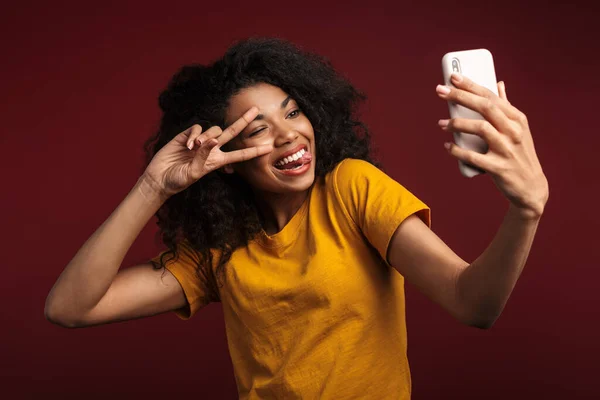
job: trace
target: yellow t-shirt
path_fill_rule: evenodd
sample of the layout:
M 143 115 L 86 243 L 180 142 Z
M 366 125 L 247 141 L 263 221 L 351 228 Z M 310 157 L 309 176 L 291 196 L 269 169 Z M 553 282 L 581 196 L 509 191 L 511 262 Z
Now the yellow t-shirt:
M 211 301 L 222 301 L 229 347 L 240 399 L 346 399 L 350 398 L 389 399 L 410 399 L 411 384 L 407 353 L 407 340 L 405 318 L 404 278 L 386 262 L 388 244 L 398 225 L 414 212 L 430 227 L 430 209 L 405 188 L 368 162 L 347 158 L 323 178 L 317 178 L 305 202 L 285 227 L 278 233 L 270 236 L 263 232 L 246 247 L 237 249 L 226 266 L 224 284 L 220 289 L 196 277 L 194 251 L 188 248 L 177 261 L 166 265 L 181 284 L 189 304 L 175 313 L 186 320 Z M 211 266 L 214 279 L 215 265 Z

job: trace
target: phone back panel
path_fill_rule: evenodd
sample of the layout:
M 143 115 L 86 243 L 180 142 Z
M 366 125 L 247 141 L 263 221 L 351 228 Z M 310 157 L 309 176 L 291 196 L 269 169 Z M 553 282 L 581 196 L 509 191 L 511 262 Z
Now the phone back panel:
M 442 67 L 445 85 L 453 86 L 450 79 L 452 72 L 456 71 L 467 77 L 482 86 L 487 88 L 498 96 L 496 76 L 493 59 L 491 52 L 486 49 L 476 49 L 460 51 L 450 52 L 444 55 L 442 59 Z M 476 135 L 458 132 L 454 134 L 455 143 L 460 147 L 482 153 L 486 153 L 488 149 L 487 145 L 484 140 Z M 450 118 L 459 118 L 476 119 L 481 120 L 485 119 L 481 114 L 460 105 L 448 101 Z M 477 168 L 459 161 L 459 167 L 461 172 L 464 176 L 471 177 L 485 172 Z

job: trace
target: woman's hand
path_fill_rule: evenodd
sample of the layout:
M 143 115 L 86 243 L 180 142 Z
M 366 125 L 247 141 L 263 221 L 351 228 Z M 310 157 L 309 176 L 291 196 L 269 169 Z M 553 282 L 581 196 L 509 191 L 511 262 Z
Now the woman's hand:
M 497 187 L 526 218 L 539 218 L 542 214 L 549 195 L 548 183 L 536 154 L 526 115 L 509 103 L 503 82 L 498 83 L 499 96 L 461 75 L 454 73 L 452 79 L 453 87 L 438 85 L 436 91 L 440 97 L 473 110 L 481 114 L 486 120 L 478 120 L 459 118 L 438 121 L 443 130 L 451 132 L 463 132 L 478 135 L 488 144 L 489 151 L 484 154 L 461 148 L 452 142 L 445 145 L 450 154 L 462 161 L 478 167 L 489 173 Z
M 185 189 L 198 180 L 209 173 L 225 165 L 248 160 L 269 153 L 273 149 L 271 145 L 264 145 L 228 152 L 222 152 L 220 148 L 237 135 L 256 117 L 258 111 L 257 107 L 252 107 L 239 119 L 223 131 L 215 125 L 203 133 L 200 125 L 194 125 L 176 136 L 157 152 L 143 174 L 150 179 L 155 187 L 164 195 L 168 197 Z

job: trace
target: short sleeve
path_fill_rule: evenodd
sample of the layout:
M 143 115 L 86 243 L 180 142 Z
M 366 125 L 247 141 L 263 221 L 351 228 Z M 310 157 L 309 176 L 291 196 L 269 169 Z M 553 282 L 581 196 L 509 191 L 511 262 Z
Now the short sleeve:
M 213 283 L 210 266 L 203 264 L 199 253 L 193 249 L 185 241 L 177 245 L 178 257 L 174 258 L 173 253 L 164 255 L 165 268 L 173 274 L 180 284 L 184 292 L 187 302 L 185 306 L 173 312 L 181 319 L 186 320 L 190 318 L 198 311 L 210 303 L 219 301 L 218 291 Z M 168 250 L 162 252 L 150 260 L 160 266 L 160 260 L 162 255 L 168 252 Z
M 333 173 L 333 182 L 342 206 L 373 247 L 377 249 L 383 260 L 387 260 L 387 250 L 392 237 L 401 222 L 409 216 L 415 213 L 427 226 L 431 228 L 431 215 L 429 207 L 406 188 L 373 165 L 366 161 L 354 159 L 346 159 L 337 165 Z

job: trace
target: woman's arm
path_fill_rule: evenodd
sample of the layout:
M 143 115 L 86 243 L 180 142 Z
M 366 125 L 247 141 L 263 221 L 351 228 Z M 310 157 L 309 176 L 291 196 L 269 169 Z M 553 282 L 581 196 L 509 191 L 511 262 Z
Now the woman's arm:
M 486 328 L 491 326 L 501 313 L 524 267 L 531 248 L 540 218 L 523 215 L 518 209 L 511 205 L 495 237 L 487 249 L 458 276 L 457 293 L 459 303 L 468 305 L 472 321 L 478 326 Z
M 491 327 L 502 311 L 523 269 L 530 250 L 540 218 L 527 217 L 511 206 L 494 239 L 485 251 L 470 265 L 456 254 L 414 214 L 402 222 L 393 236 L 388 251 L 388 260 L 410 283 L 464 324 L 484 329 Z
M 449 153 L 458 159 L 487 171 L 498 188 L 510 202 L 509 210 L 494 239 L 485 251 L 470 265 L 460 258 L 416 217 L 408 217 L 395 232 L 388 250 L 388 260 L 411 282 L 464 323 L 484 328 L 491 326 L 501 312 L 526 262 L 536 230 L 549 196 L 549 186 L 536 154 L 526 115 L 508 103 L 504 83 L 498 83 L 499 96 L 489 90 L 458 74 L 452 74 L 452 82 L 455 87 L 439 86 L 435 89 L 442 99 L 456 103 L 480 113 L 486 120 L 476 120 L 460 118 L 439 121 L 440 127 L 448 132 L 460 131 L 477 135 L 485 140 L 489 148 L 487 153 L 483 154 L 461 148 L 451 143 L 445 143 Z
M 57 280 L 46 299 L 45 314 L 50 321 L 66 326 L 73 326 L 78 323 L 100 302 L 111 286 L 127 252 L 142 229 L 167 198 L 162 195 L 156 184 L 143 174 L 127 196 L 108 218 L 83 245 L 66 267 Z
M 44 315 L 51 321 L 68 327 L 83 326 L 146 316 L 182 307 L 186 302 L 183 289 L 172 273 L 167 270 L 165 284 L 149 262 L 118 272 L 125 255 L 144 226 L 169 197 L 184 190 L 207 174 L 226 165 L 243 161 L 267 154 L 273 150 L 271 145 L 263 145 L 224 153 L 219 149 L 237 135 L 257 116 L 258 108 L 252 107 L 224 130 L 215 125 L 203 132 L 202 127 L 196 124 L 179 133 L 157 152 L 134 187 L 118 207 L 81 248 L 62 273 L 47 297 Z

